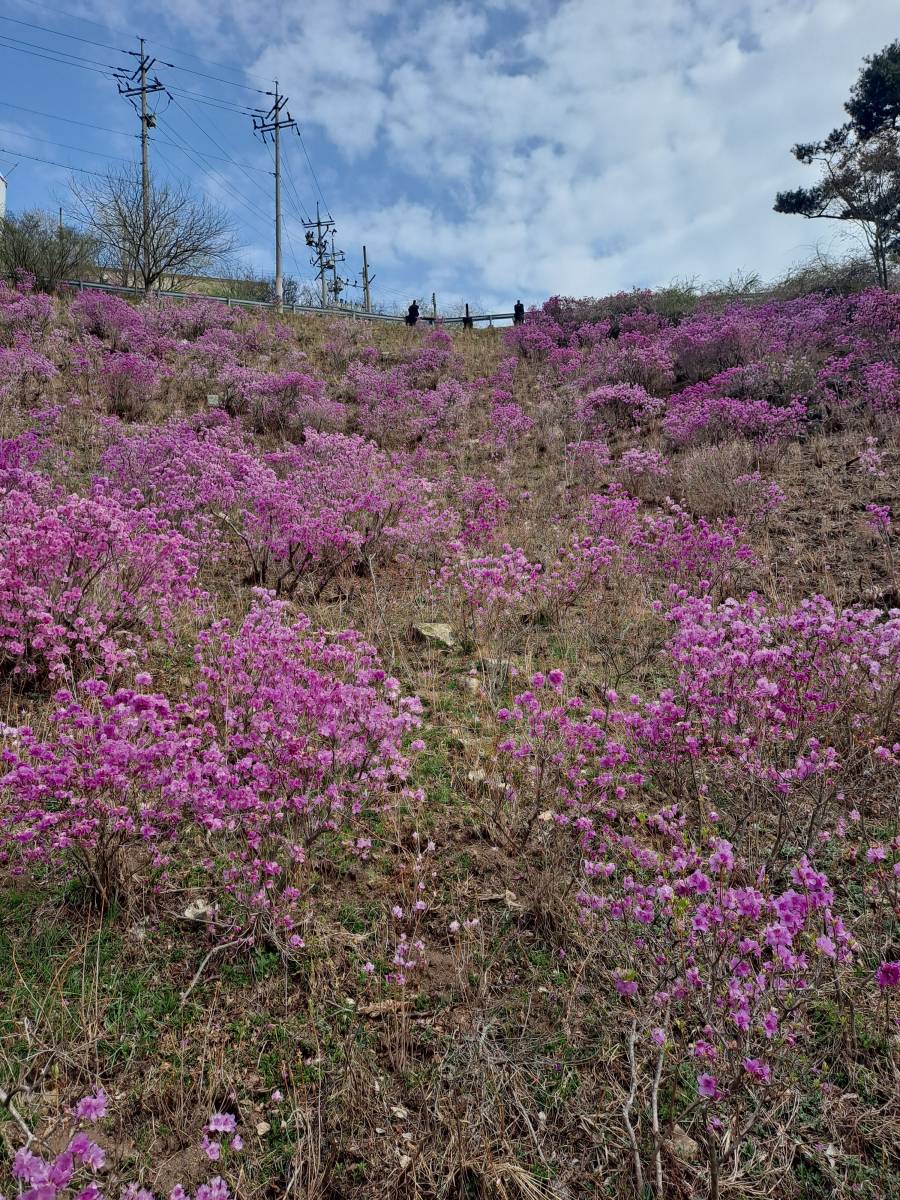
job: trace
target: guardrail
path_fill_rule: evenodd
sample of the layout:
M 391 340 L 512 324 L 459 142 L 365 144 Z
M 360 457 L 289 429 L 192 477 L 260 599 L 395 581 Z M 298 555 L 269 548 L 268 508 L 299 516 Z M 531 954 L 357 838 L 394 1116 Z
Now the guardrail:
M 405 323 L 406 319 L 403 315 L 369 312 L 354 306 L 337 306 L 325 307 L 291 304 L 284 304 L 283 311 L 287 313 L 326 316 L 344 316 L 353 319 L 399 323 Z M 275 306 L 269 302 L 214 296 L 199 292 L 155 291 L 151 295 L 177 300 L 209 300 L 225 304 L 230 307 L 253 308 L 274 310 Z M 126 295 L 144 296 L 143 289 L 120 285 L 66 280 L 64 285 L 81 291 L 94 290 Z M 421 313 L 419 320 L 428 324 L 463 325 L 466 319 L 461 316 L 435 316 Z M 510 313 L 470 314 L 471 323 L 486 322 L 491 326 L 496 322 L 513 320 L 514 314 Z

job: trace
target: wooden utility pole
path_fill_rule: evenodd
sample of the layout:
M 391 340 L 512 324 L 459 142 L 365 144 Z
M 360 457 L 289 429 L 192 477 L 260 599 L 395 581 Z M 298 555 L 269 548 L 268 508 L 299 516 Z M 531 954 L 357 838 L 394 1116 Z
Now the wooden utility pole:
M 369 275 L 369 270 L 366 245 L 362 247 L 363 259 L 363 279 L 364 301 L 364 308 L 366 312 L 371 312 L 371 300 L 370 285 L 372 280 Z
M 267 112 L 258 111 L 253 117 L 254 132 L 260 135 L 265 143 L 268 134 L 272 134 L 274 146 L 275 214 L 275 302 L 278 312 L 283 311 L 282 223 L 281 200 L 281 174 L 280 133 L 282 129 L 296 128 L 296 122 L 291 116 L 289 111 L 283 114 L 288 99 L 280 94 L 278 81 L 276 80 L 274 95 L 273 104 Z
M 437 316 L 437 312 L 436 295 L 433 291 L 432 296 L 432 312 L 433 320 L 436 324 Z

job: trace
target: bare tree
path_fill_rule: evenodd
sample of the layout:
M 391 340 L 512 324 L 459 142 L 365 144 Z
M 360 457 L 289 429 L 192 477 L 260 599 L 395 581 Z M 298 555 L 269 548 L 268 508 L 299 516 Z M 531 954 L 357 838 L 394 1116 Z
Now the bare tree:
M 132 279 L 148 293 L 165 279 L 177 280 L 179 276 L 202 273 L 234 249 L 234 238 L 230 219 L 224 210 L 193 194 L 186 184 L 151 184 L 148 227 L 145 236 L 141 173 L 137 171 L 111 172 L 100 179 L 72 181 L 72 191 L 79 205 L 84 226 L 101 243 L 103 265 L 121 272 L 126 286 Z
M 0 273 L 11 278 L 20 270 L 34 275 L 38 287 L 47 291 L 54 291 L 61 281 L 71 278 L 83 278 L 96 272 L 98 245 L 93 237 L 63 223 L 45 212 L 36 210 L 8 216 L 0 222 Z

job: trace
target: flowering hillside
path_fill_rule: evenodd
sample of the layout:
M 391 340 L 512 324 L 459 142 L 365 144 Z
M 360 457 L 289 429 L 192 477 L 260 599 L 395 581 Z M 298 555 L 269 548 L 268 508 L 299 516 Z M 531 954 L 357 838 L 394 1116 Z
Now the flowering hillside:
M 250 316 L 213 302 L 135 307 L 106 293 L 42 296 L 22 283 L 0 289 L 0 1193 L 35 1200 L 264 1197 L 543 1198 L 900 1196 L 900 598 L 894 520 L 900 485 L 900 295 L 878 291 L 663 314 L 649 292 L 585 302 L 552 300 L 512 330 L 462 331 Z

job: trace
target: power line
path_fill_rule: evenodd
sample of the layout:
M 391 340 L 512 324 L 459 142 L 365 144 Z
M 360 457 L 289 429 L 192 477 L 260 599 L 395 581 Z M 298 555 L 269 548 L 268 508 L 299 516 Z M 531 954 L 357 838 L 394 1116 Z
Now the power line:
M 30 7 L 49 12 L 55 15 L 100 29 L 113 34 L 119 34 L 118 30 L 107 24 L 100 23 L 84 16 L 56 8 L 39 0 L 19 0 Z M 170 50 L 183 56 L 216 68 L 245 74 L 246 78 L 253 79 L 257 82 L 267 84 L 272 81 L 260 77 L 246 75 L 244 68 L 208 59 L 186 50 L 181 46 L 177 46 L 154 42 L 160 49 Z
M 201 172 L 205 172 L 221 183 L 226 191 L 241 203 L 243 207 L 247 209 L 255 221 L 262 223 L 267 220 L 242 193 L 236 190 L 231 182 L 213 168 L 205 167 L 198 157 L 205 157 L 201 151 L 197 150 L 188 144 L 183 145 L 172 143 L 173 147 L 179 149 Z M 182 142 L 186 141 L 179 132 L 170 125 L 167 127 L 170 133 Z
M 58 142 L 25 132 L 0 125 L 0 131 L 27 138 L 32 140 L 75 151 L 86 155 L 106 158 L 121 162 L 131 162 L 131 160 L 86 148 Z
M 17 151 L 11 151 L 4 147 L 0 146 L 0 153 L 4 153 L 11 158 L 20 159 L 22 158 L 63 168 L 69 170 L 102 178 L 105 178 L 101 173 L 47 159 Z
M 226 179 L 210 168 L 207 173 L 220 181 L 228 190 L 230 194 L 246 208 L 254 221 L 258 224 L 261 230 L 265 227 L 261 224 L 264 219 L 239 193 L 235 192 Z M 203 164 L 199 162 L 190 149 L 171 143 L 165 143 L 178 149 L 202 172 L 204 168 Z M 157 149 L 156 153 L 168 167 L 173 176 L 178 177 L 179 173 L 169 159 L 161 150 Z M 154 145 L 158 144 L 154 139 Z
M 242 164 L 224 155 L 214 155 L 204 151 L 195 150 L 196 153 L 205 159 L 220 161 L 224 161 L 234 165 L 242 167 L 242 169 L 254 171 L 268 175 L 272 174 L 267 168 L 259 167 L 252 164 Z M 158 137 L 153 139 L 153 145 L 168 145 L 178 149 L 182 148 L 176 143 Z
M 294 207 L 301 220 L 304 221 L 308 219 L 309 215 L 300 197 L 300 193 L 295 181 L 287 154 L 284 161 L 288 184 L 289 199 L 292 197 Z
M 1 20 L 70 40 L 119 53 L 129 53 L 120 47 L 69 33 L 61 30 L 12 17 L 0 16 Z M 227 79 L 173 63 L 164 62 L 160 64 L 173 70 L 191 74 L 230 86 L 259 94 L 269 94 L 262 89 Z M 64 54 L 70 57 L 78 57 L 67 52 L 53 50 L 57 53 Z M 54 49 L 48 46 L 44 49 Z
M 64 59 L 21 48 L 15 45 L 7 45 L 7 40 L 0 40 L 0 48 L 8 49 L 20 53 L 46 60 L 56 64 L 89 71 L 97 74 L 108 75 L 113 68 L 109 67 L 104 69 L 76 62 L 71 62 Z M 0 35 L 0 39 L 4 36 Z
M 236 114 L 245 116 L 251 114 L 253 110 L 248 105 L 242 106 L 220 97 L 211 96 L 205 93 L 199 93 L 176 87 L 169 89 L 173 94 L 191 98 L 199 102 L 205 102 L 214 106 L 219 107 Z
M 240 163 L 231 158 L 223 146 L 190 114 L 191 113 L 172 96 L 173 103 L 192 123 L 222 154 L 226 161 L 240 170 L 252 185 L 265 193 L 265 190 L 259 182 L 251 177 Z
M 310 172 L 329 219 L 333 219 L 328 205 L 323 193 L 300 130 L 298 127 L 297 132 L 306 160 Z
M 130 139 L 136 136 L 132 133 L 113 129 L 78 120 L 36 110 L 0 99 L 0 106 L 11 108 L 34 115 L 70 124 L 76 125 L 119 136 L 126 137 Z
M 0 16 L 0 20 L 5 21 L 36 30 L 63 37 L 100 48 L 122 53 L 126 52 L 120 48 L 96 41 L 37 24 L 6 16 Z
M 202 78 L 221 83 L 227 86 L 238 88 L 261 95 L 268 95 L 271 94 L 263 89 L 253 87 L 249 85 L 228 80 L 221 78 L 221 77 L 197 71 L 193 69 L 166 62 L 160 64 L 173 70 L 189 73 Z
M 300 265 L 293 244 L 289 228 L 289 224 L 285 221 L 284 229 L 287 239 L 291 258 L 294 264 L 294 269 L 297 275 L 300 276 Z M 302 223 L 303 219 L 302 213 L 298 212 L 296 204 L 293 204 L 294 214 Z M 273 166 L 274 164 L 274 147 L 270 146 L 270 153 L 273 158 Z M 290 189 L 289 190 L 289 202 L 291 202 Z
M 14 49 L 18 46 L 27 47 L 59 56 L 63 59 L 73 59 L 80 63 L 89 64 L 95 67 L 100 67 L 106 70 L 115 70 L 110 64 L 104 63 L 52 47 L 15 38 L 5 34 L 0 34 L 5 41 L 16 44 L 7 48 Z M 117 51 L 124 54 L 124 51 Z

